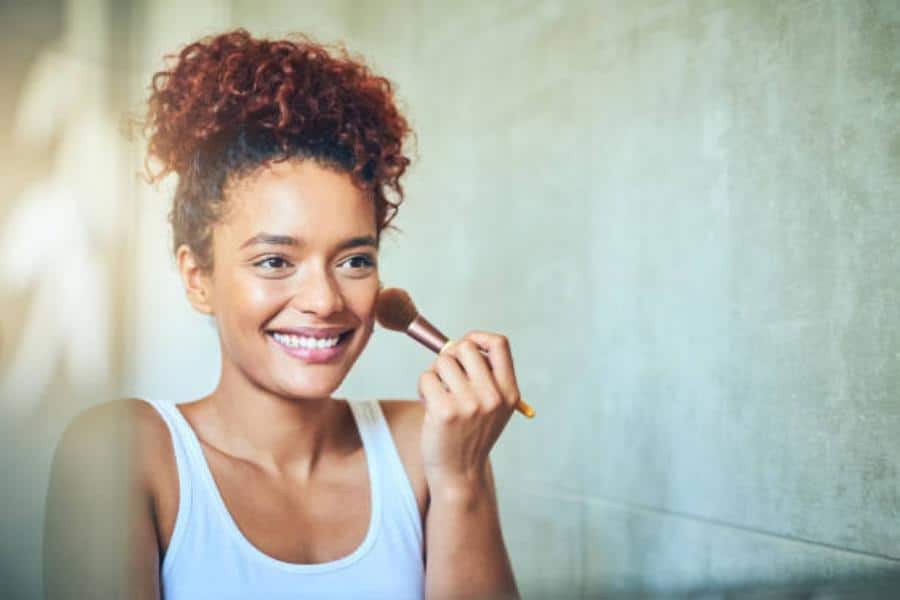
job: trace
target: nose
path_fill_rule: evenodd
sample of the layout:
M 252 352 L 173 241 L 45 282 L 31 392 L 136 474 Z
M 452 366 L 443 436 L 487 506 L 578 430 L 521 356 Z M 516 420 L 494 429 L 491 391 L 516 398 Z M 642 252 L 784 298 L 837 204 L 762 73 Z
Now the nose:
M 341 289 L 329 274 L 320 269 L 312 269 L 310 273 L 305 277 L 296 294 L 294 303 L 302 313 L 314 314 L 320 317 L 326 317 L 344 309 L 344 301 Z

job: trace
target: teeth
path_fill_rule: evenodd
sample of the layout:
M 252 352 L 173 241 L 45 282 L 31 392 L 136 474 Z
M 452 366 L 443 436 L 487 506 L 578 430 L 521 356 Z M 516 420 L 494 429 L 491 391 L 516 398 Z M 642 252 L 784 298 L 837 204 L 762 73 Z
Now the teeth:
M 329 348 L 335 346 L 338 342 L 340 336 L 336 336 L 332 338 L 316 338 L 277 333 L 271 334 L 278 342 L 286 346 L 292 347 L 315 348 Z

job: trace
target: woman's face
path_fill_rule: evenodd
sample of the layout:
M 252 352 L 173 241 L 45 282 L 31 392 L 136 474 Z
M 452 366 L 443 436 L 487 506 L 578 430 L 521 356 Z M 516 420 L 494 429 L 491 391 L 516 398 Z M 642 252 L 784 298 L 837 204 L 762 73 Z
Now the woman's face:
M 226 190 L 227 214 L 213 232 L 213 271 L 208 283 L 211 310 L 216 318 L 224 360 L 260 387 L 285 397 L 323 398 L 332 395 L 366 345 L 373 329 L 375 300 L 379 290 L 376 231 L 372 200 L 352 183 L 349 175 L 324 167 L 311 160 L 295 160 L 272 164 L 230 185 Z

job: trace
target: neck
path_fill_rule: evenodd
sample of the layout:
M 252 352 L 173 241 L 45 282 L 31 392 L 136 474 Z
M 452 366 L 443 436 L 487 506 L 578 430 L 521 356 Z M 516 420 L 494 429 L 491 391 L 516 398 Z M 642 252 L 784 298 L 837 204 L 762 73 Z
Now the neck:
M 223 371 L 217 388 L 209 395 L 198 401 L 196 410 L 203 423 L 198 423 L 199 432 L 206 442 L 234 457 L 251 462 L 276 475 L 290 475 L 292 479 L 309 480 L 325 458 L 332 458 L 351 452 L 355 444 L 353 439 L 349 439 L 344 427 L 349 409 L 344 401 L 332 397 L 316 398 L 296 398 L 280 396 L 255 386 L 243 374 L 223 366 Z

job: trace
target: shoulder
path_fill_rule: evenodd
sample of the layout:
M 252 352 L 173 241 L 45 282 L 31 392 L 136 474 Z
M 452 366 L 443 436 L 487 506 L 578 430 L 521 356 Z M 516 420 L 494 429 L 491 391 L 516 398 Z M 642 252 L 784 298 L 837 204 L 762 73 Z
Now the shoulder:
M 417 400 L 407 400 L 391 399 L 379 401 L 384 415 L 393 436 L 396 445 L 410 451 L 418 449 L 420 445 L 422 428 L 425 415 L 425 411 L 423 403 Z
M 379 401 L 386 418 L 391 426 L 405 429 L 409 428 L 420 430 L 424 418 L 425 412 L 424 406 L 422 402 L 417 400 L 385 399 Z
M 63 432 L 58 445 L 60 449 L 78 454 L 89 454 L 108 451 L 119 444 L 129 444 L 134 439 L 134 434 L 140 430 L 142 425 L 151 423 L 151 418 L 146 412 L 155 410 L 144 402 L 130 398 L 122 398 L 95 405 L 84 410 L 69 422 Z
M 64 432 L 64 437 L 78 438 L 85 433 L 97 430 L 112 431 L 122 431 L 125 427 L 134 431 L 134 427 L 144 425 L 153 425 L 154 421 L 158 421 L 165 427 L 156 410 L 149 403 L 136 398 L 122 398 L 104 402 L 90 407 L 82 411 L 69 423 Z
M 44 584 L 48 597 L 115 596 L 120 589 L 122 577 L 127 577 L 143 591 L 153 590 L 158 563 L 158 553 L 147 477 L 148 469 L 142 465 L 146 453 L 142 452 L 141 431 L 154 428 L 152 407 L 133 399 L 118 399 L 93 406 L 76 415 L 65 428 L 55 449 L 46 498 L 43 549 L 45 570 Z
M 150 493 L 154 488 L 154 482 L 164 465 L 166 457 L 172 454 L 173 450 L 168 428 L 155 408 L 138 398 L 121 398 L 104 402 L 86 409 L 77 415 L 65 428 L 56 449 L 54 463 L 72 464 L 72 469 L 82 473 L 88 472 L 94 464 L 99 470 L 114 465 L 121 465 L 132 480 Z

